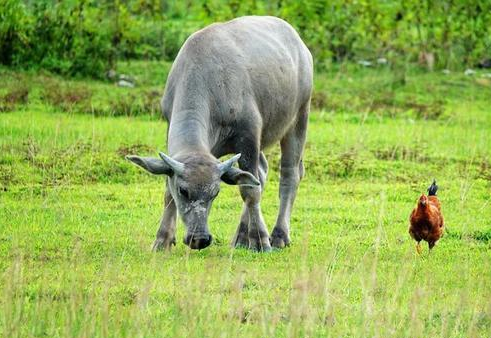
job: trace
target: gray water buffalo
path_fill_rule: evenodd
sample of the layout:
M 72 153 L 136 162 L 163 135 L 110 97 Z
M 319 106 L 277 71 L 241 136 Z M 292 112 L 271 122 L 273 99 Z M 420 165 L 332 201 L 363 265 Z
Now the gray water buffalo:
M 193 249 L 203 249 L 213 241 L 208 224 L 208 217 L 212 203 L 219 193 L 221 182 L 239 186 L 244 205 L 240 221 L 232 243 L 236 247 L 243 246 L 260 251 L 270 251 L 272 247 L 282 248 L 290 243 L 290 217 L 299 182 L 305 173 L 302 158 L 306 134 L 313 79 L 313 64 L 311 54 L 294 29 L 283 20 L 273 17 L 248 16 L 221 23 L 213 24 L 191 35 L 180 50 L 169 74 L 162 102 L 163 113 L 169 124 L 167 133 L 168 155 L 160 153 L 160 158 L 130 156 L 126 158 L 153 174 L 167 176 L 164 214 L 153 246 L 154 250 L 166 248 L 175 243 L 176 217 L 178 212 L 187 228 L 184 243 Z M 280 206 L 276 223 L 270 237 L 261 213 L 260 202 L 268 171 L 267 161 L 262 151 L 277 142 L 281 144 Z M 228 154 L 236 155 L 222 163 L 217 159 Z M 233 167 L 237 161 L 239 168 Z

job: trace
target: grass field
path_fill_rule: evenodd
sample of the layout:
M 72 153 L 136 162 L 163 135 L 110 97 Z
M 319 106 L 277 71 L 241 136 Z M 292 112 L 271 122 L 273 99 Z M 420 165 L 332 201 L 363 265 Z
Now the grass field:
M 156 103 L 164 85 L 168 64 L 133 63 L 120 66 L 124 71 L 139 75 L 139 87 L 130 89 L 93 81 L 68 81 L 45 74 L 29 74 L 0 70 L 6 84 L 0 90 L 5 112 L 0 114 L 0 335 L 4 337 L 360 337 L 491 337 L 491 82 L 484 77 L 409 71 L 403 80 L 388 69 L 360 69 L 349 65 L 318 75 L 305 155 L 306 177 L 301 183 L 292 219 L 292 246 L 267 254 L 231 249 L 229 244 L 239 220 L 241 201 L 237 188 L 224 185 L 209 217 L 214 244 L 203 251 L 191 251 L 182 243 L 183 225 L 178 224 L 178 243 L 171 253 L 150 253 L 163 205 L 163 179 L 147 174 L 123 159 L 127 153 L 155 155 L 158 149 L 165 150 L 165 122 L 156 118 Z M 409 212 L 434 177 L 438 182 L 448 232 L 431 253 L 418 256 L 407 232 Z M 279 148 L 266 151 L 271 168 L 262 207 L 270 231 L 278 208 L 278 172 Z

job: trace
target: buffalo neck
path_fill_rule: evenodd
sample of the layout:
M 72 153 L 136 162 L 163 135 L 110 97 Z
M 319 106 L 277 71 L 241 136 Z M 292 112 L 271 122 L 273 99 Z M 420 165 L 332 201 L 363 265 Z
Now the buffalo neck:
M 168 141 L 168 147 L 169 155 L 173 156 L 199 152 L 202 153 L 210 153 L 211 147 L 209 137 L 209 119 L 207 118 L 208 114 L 204 114 L 191 110 L 187 110 L 172 114 L 172 118 L 169 124 Z

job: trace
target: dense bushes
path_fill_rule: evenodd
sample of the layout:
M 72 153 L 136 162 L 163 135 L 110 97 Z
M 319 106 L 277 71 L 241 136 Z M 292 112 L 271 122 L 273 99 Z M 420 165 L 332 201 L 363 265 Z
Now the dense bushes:
M 292 0 L 213 0 L 183 1 L 171 2 L 163 0 L 69 0 L 65 1 L 45 0 L 32 1 L 0 0 L 0 63 L 7 65 L 26 67 L 39 67 L 63 74 L 74 75 L 78 74 L 100 77 L 119 59 L 173 59 L 185 38 L 193 31 L 210 23 L 248 14 L 270 14 L 283 17 L 297 28 L 315 56 L 317 66 L 322 67 L 333 61 L 372 59 L 383 56 L 393 61 L 416 61 L 421 54 L 430 53 L 436 60 L 436 66 L 454 68 L 472 65 L 482 58 L 488 57 L 491 49 L 491 3 L 477 0 L 464 0 L 453 3 L 448 1 L 414 0 L 393 1 L 381 0 L 348 1 L 340 0 L 323 1 L 319 0 L 296 1 Z
M 111 60 L 111 46 L 109 42 L 110 34 L 108 21 L 103 19 L 105 14 L 101 9 L 87 5 L 82 1 L 73 4 L 61 3 L 54 5 L 42 1 L 36 2 L 29 6 L 14 0 L 3 0 L 0 8 L 3 18 L 0 31 L 0 60 L 6 65 L 37 66 L 62 74 L 81 74 L 93 76 L 97 76 L 106 69 Z
M 8 66 L 37 67 L 67 75 L 83 75 L 102 77 L 108 69 L 115 66 L 116 60 L 133 58 L 142 59 L 173 59 L 185 38 L 200 26 L 196 21 L 188 22 L 183 19 L 178 20 L 164 18 L 163 13 L 159 8 L 147 8 L 151 5 L 143 1 L 113 1 L 75 0 L 61 2 L 44 0 L 34 2 L 13 0 L 0 0 L 0 63 Z

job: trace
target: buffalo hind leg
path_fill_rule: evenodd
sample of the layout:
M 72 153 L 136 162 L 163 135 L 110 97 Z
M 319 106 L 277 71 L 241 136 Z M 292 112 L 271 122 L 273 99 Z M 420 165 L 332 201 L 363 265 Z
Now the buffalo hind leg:
M 308 104 L 307 108 L 303 110 L 297 122 L 291 130 L 290 129 L 281 141 L 281 156 L 280 179 L 280 186 L 279 190 L 280 206 L 276 223 L 271 234 L 271 245 L 276 248 L 282 248 L 290 244 L 290 238 L 289 234 L 290 228 L 290 218 L 299 183 L 304 175 L 304 168 L 302 159 L 306 135 L 308 112 Z
M 248 233 L 249 223 L 249 211 L 246 204 L 245 202 L 242 212 L 240 222 L 233 239 L 232 244 L 235 248 L 242 247 L 249 247 L 249 237 Z M 267 178 L 268 170 L 268 164 L 263 152 L 261 152 L 259 162 L 259 180 L 261 184 L 261 191 L 264 191 L 265 183 Z
M 157 232 L 156 239 L 154 242 L 152 249 L 154 251 L 165 249 L 170 249 L 171 245 L 175 245 L 176 243 L 175 235 L 176 229 L 176 223 L 177 211 L 176 206 L 169 189 L 167 184 L 164 201 L 164 211 L 160 226 Z

